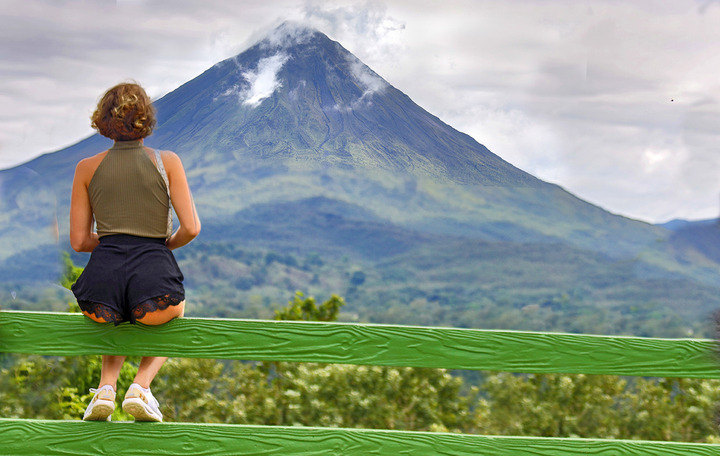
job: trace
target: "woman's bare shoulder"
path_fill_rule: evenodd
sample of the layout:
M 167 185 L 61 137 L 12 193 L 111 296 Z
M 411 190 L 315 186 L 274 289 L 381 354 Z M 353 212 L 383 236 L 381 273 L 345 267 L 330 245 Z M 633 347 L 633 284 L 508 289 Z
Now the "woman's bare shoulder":
M 173 180 L 176 176 L 184 176 L 184 171 L 182 167 L 182 163 L 180 158 L 175 152 L 168 150 L 158 150 L 158 151 L 170 183 L 172 184 Z
M 170 150 L 165 150 L 157 149 L 159 153 L 160 153 L 162 157 L 168 157 L 172 159 L 179 159 L 178 155 L 174 152 Z
M 157 149 L 160 154 L 164 165 L 166 169 L 175 168 L 175 170 L 178 166 L 182 166 L 180 157 L 174 152 L 170 150 L 161 150 Z
M 79 161 L 76 167 L 76 174 L 81 175 L 85 178 L 85 181 L 89 182 L 93 175 L 95 171 L 108 152 L 107 150 L 85 158 Z
M 107 150 L 100 152 L 92 156 L 82 159 L 78 162 L 78 166 L 81 166 L 86 167 L 93 164 L 93 163 L 97 162 L 99 163 L 105 157 L 108 152 L 108 150 Z

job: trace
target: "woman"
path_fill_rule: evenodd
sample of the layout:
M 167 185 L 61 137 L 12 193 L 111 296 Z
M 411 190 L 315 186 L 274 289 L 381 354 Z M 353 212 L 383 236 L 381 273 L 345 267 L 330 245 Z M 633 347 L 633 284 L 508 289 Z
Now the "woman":
M 151 134 L 156 124 L 155 109 L 143 88 L 136 83 L 121 83 L 108 90 L 101 99 L 91 118 L 91 126 L 115 142 L 110 149 L 84 159 L 77 164 L 73 181 L 70 214 L 70 240 L 72 248 L 79 252 L 92 252 L 86 268 L 71 288 L 84 315 L 96 322 L 119 324 L 125 321 L 150 325 L 159 325 L 184 315 L 185 297 L 182 274 L 171 250 L 184 246 L 200 233 L 200 223 L 180 158 L 171 151 L 156 151 L 143 145 L 143 138 Z M 133 383 L 127 390 L 122 408 L 140 421 L 163 421 L 159 405 L 150 390 L 150 383 L 168 357 L 143 357 Z M 116 384 L 125 356 L 103 355 L 101 377 L 98 388 L 89 389 L 95 393 L 85 412 L 83 420 L 109 420 L 115 408 Z M 173 235 L 170 204 L 178 216 L 180 227 Z M 97 226 L 97 232 L 92 232 L 93 218 Z

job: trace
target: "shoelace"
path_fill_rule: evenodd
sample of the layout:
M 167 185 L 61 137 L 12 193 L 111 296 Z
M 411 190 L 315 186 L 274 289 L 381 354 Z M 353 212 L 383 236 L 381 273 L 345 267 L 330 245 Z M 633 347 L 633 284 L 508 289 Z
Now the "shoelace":
M 89 388 L 90 392 L 95 393 L 97 393 L 99 390 L 104 389 L 109 389 L 111 388 L 106 388 L 103 387 L 99 388 Z

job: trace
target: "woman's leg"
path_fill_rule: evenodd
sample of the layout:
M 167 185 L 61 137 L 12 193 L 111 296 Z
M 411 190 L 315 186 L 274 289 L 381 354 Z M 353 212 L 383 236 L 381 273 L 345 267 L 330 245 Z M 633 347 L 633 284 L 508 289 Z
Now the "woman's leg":
M 173 319 L 184 315 L 185 300 L 183 300 L 177 304 L 168 306 L 164 309 L 147 312 L 140 318 L 135 317 L 135 321 L 148 325 L 160 325 L 168 322 Z
M 149 388 L 150 384 L 168 357 L 153 357 L 147 356 L 142 358 L 134 382 L 145 388 Z M 135 321 L 149 325 L 161 325 L 173 319 L 184 315 L 184 309 L 185 301 L 183 300 L 178 304 L 165 309 L 152 312 L 148 312 L 141 318 Z
M 98 388 L 106 384 L 111 385 L 117 392 L 117 381 L 120 371 L 127 356 L 111 355 L 102 355 L 102 364 L 101 377 Z
M 133 381 L 145 388 L 149 388 L 150 384 L 168 357 L 151 357 L 147 356 L 142 358 L 136 375 Z
M 151 382 L 158 373 L 160 368 L 168 358 L 166 357 L 143 357 L 140 364 L 134 381 L 147 389 Z M 183 300 L 179 304 L 168 307 L 164 309 L 146 313 L 142 318 L 135 320 L 141 323 L 149 325 L 161 325 L 175 318 L 184 316 L 185 301 Z M 116 383 L 118 377 L 126 356 L 107 355 L 103 355 L 103 361 L 101 379 L 98 388 L 105 384 L 109 384 L 117 391 Z M 97 322 L 102 323 L 109 323 L 103 318 L 95 315 L 83 310 L 83 314 Z
M 120 371 L 127 356 L 113 355 L 102 355 L 102 361 L 101 378 L 98 387 L 99 388 L 106 384 L 111 385 L 117 392 L 117 381 Z M 99 323 L 109 323 L 113 321 L 106 320 L 103 316 L 96 315 L 98 313 L 90 313 L 86 310 L 82 310 L 82 313 L 89 318 Z

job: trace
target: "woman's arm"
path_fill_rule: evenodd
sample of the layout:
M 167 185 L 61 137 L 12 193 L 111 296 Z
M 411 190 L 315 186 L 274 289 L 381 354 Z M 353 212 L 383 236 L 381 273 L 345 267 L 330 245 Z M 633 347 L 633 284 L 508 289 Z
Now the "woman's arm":
M 93 215 L 87 188 L 87 178 L 89 169 L 87 165 L 87 159 L 83 159 L 77 164 L 73 181 L 71 197 L 70 220 L 70 242 L 73 249 L 78 252 L 92 252 L 99 243 L 98 234 L 92 231 Z
M 161 155 L 168 177 L 171 202 L 179 219 L 180 226 L 176 232 L 170 237 L 166 244 L 170 250 L 186 245 L 200 233 L 201 225 L 187 181 L 183 165 L 178 155 L 171 151 L 163 151 Z

